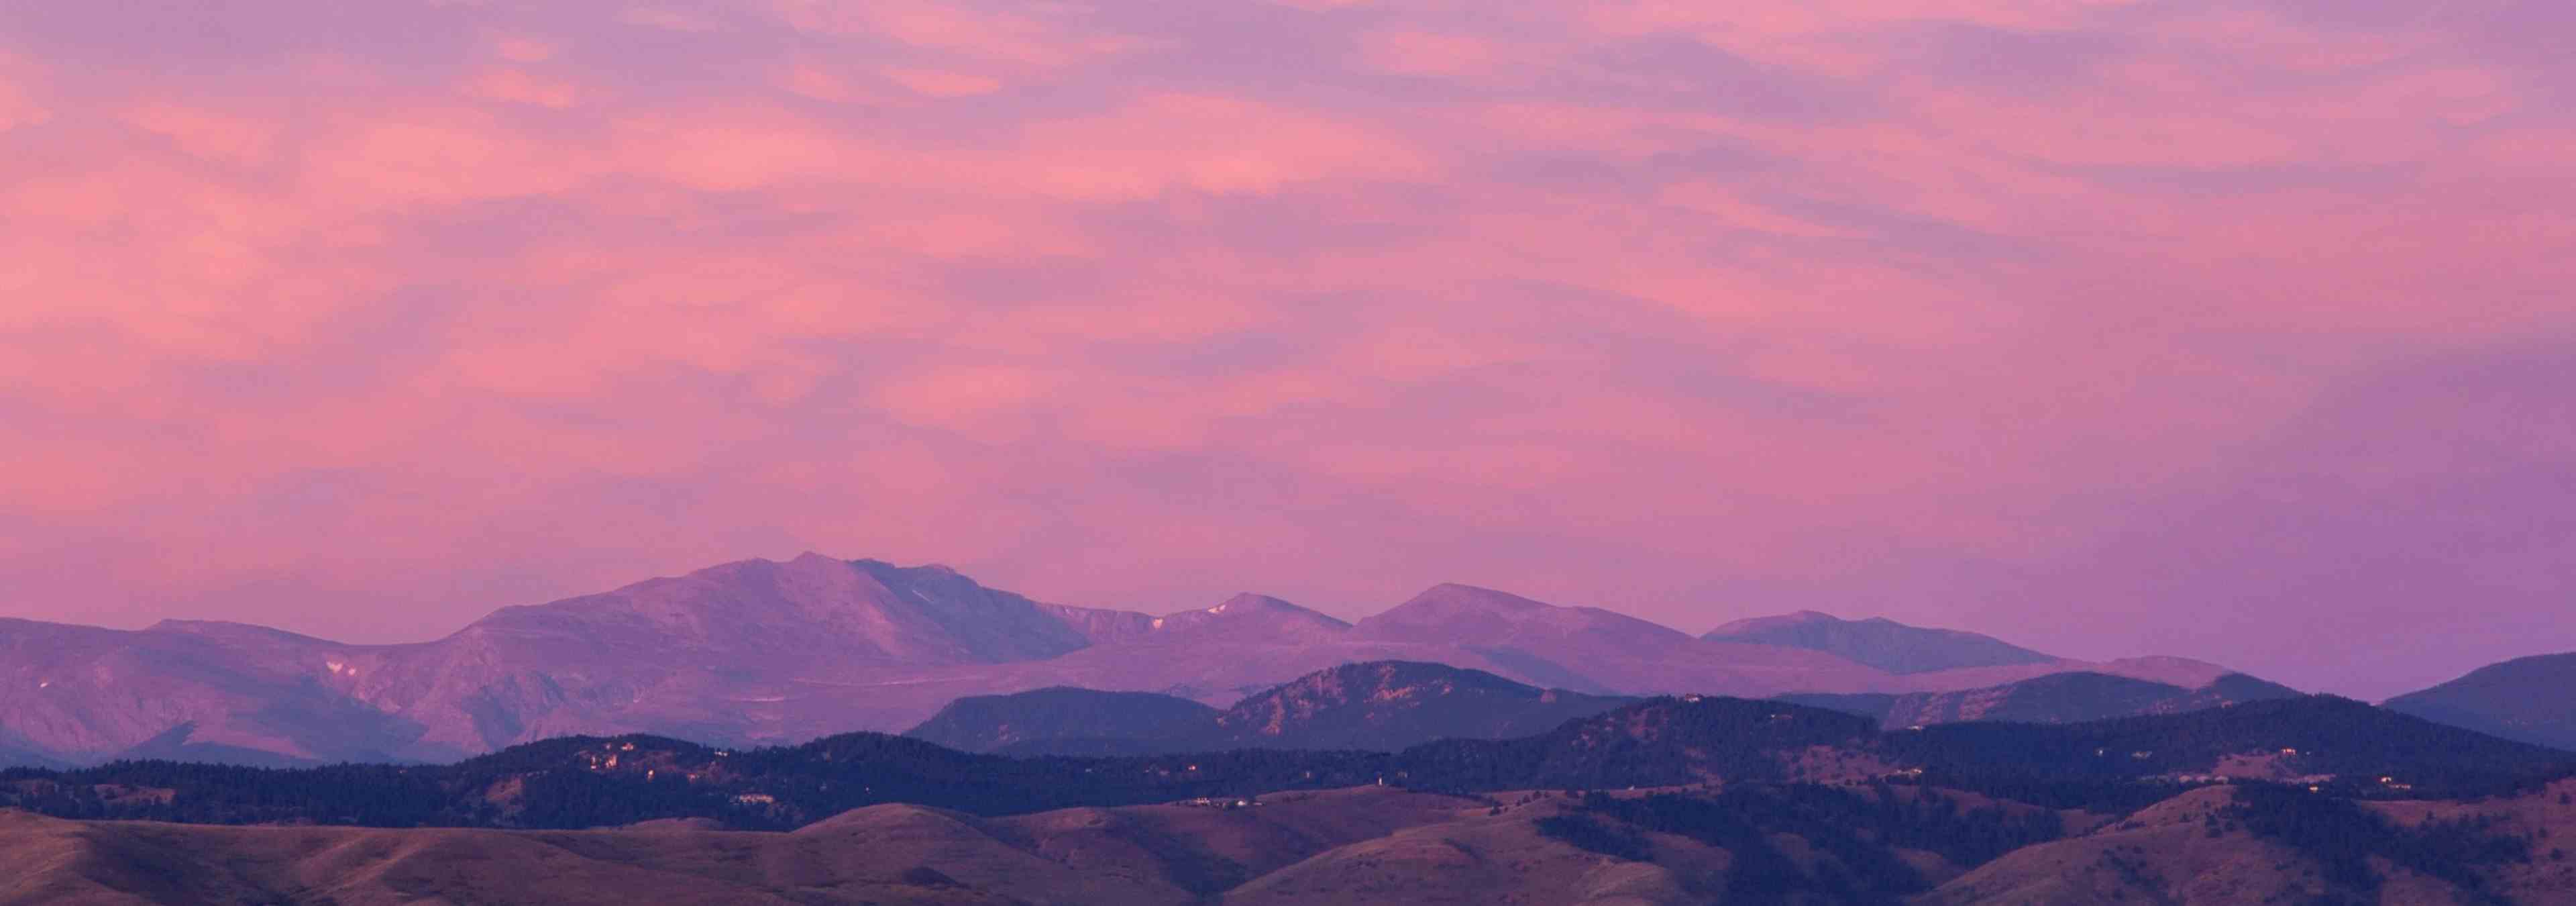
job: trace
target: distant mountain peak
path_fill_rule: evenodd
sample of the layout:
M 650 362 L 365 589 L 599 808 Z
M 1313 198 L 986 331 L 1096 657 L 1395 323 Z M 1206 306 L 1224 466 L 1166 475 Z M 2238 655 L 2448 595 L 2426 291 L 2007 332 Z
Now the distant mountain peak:
M 1434 586 L 1402 604 L 1357 622 L 1349 633 L 1354 640 L 1376 643 L 1453 646 L 1468 649 L 1498 668 L 1534 683 L 1586 692 L 1700 691 L 1779 692 L 1806 686 L 1857 686 L 1882 673 L 1831 653 L 1778 645 L 1716 645 L 1657 623 L 1598 607 L 1556 605 L 1486 588 L 1452 583 Z
M 917 581 L 938 581 L 961 582 L 971 585 L 976 584 L 973 580 L 951 566 L 938 563 L 927 563 L 910 566 L 904 566 L 876 559 L 841 560 L 822 555 L 809 553 L 796 558 L 792 563 L 820 565 L 828 564 L 845 569 L 854 569 L 878 578 L 899 577 Z
M 1555 605 L 1496 590 L 1455 583 L 1435 586 L 1388 610 L 1363 620 L 1357 627 L 1372 636 L 1420 641 L 1440 641 L 1464 644 L 1486 644 L 1517 632 L 1514 627 L 1547 627 L 1551 633 L 1576 632 L 1614 633 L 1640 637 L 1687 639 L 1685 634 L 1641 619 L 1593 607 Z
M 1147 638 L 1163 640 L 1204 637 L 1275 643 L 1314 641 L 1338 637 L 1351 627 L 1347 622 L 1275 597 L 1242 592 L 1213 606 L 1154 617 L 1148 624 Z
M 329 641 L 274 628 L 232 621 L 184 619 L 163 619 L 145 628 L 144 632 L 180 633 L 223 638 L 254 638 L 319 645 L 330 645 Z
M 1225 613 L 1231 609 L 1254 610 L 1284 610 L 1302 612 L 1313 612 L 1280 598 L 1248 592 L 1235 595 L 1218 604 L 1206 609 L 1212 613 Z
M 1397 608 L 1424 607 L 1473 608 L 1512 611 L 1527 611 L 1557 609 L 1554 605 L 1489 588 L 1459 583 L 1440 583 L 1419 593 Z
M 1809 609 L 1789 614 L 1739 620 L 1723 625 L 1702 637 L 1707 640 L 1789 646 L 1821 651 L 1898 674 L 1920 673 L 1967 667 L 1986 667 L 2045 663 L 2058 658 L 1979 634 L 1953 630 L 1915 627 L 1882 617 L 1850 621 Z
M 459 634 L 551 639 L 564 643 L 610 641 L 626 650 L 757 658 L 771 664 L 800 659 L 932 664 L 993 663 L 1050 657 L 1088 646 L 1089 640 L 1038 603 L 1009 592 L 988 588 L 941 566 L 904 567 L 877 560 L 843 560 L 809 552 L 784 562 L 753 558 L 546 604 L 503 608 Z
M 1850 622 L 1830 614 L 1813 610 L 1800 610 L 1793 613 L 1740 619 L 1724 624 L 1709 632 L 1704 637 L 1715 638 L 1726 637 L 1796 626 Z

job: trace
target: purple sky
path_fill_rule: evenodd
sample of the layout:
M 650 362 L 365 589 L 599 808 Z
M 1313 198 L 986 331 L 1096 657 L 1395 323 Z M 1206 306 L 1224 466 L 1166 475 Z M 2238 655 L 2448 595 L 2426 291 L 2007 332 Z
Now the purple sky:
M 1165 611 L 1252 589 L 1358 617 L 1443 580 L 1622 610 L 1696 632 L 1735 617 L 1805 608 L 1977 630 L 2066 655 L 2187 654 L 2310 688 L 2378 698 L 2510 656 L 2576 648 L 2576 157 L 2576 13 L 2564 2 L 1973 0 L 1057 3 L 306 2 L 17 4 L 0 8 L 0 615 L 138 627 L 164 617 L 235 618 L 358 642 L 429 638 L 489 611 L 744 557 L 827 553 L 946 564 L 1048 601 Z

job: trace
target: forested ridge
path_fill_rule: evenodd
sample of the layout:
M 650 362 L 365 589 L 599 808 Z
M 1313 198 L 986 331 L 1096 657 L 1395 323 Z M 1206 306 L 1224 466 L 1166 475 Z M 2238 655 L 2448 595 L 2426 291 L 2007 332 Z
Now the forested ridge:
M 1884 767 L 1883 776 L 1850 779 L 1966 790 L 2051 807 L 2122 813 L 2173 794 L 2176 772 L 2202 771 L 2222 757 L 2250 752 L 2285 758 L 2298 770 L 2335 775 L 2328 792 L 2345 797 L 2398 796 L 2381 778 L 2404 777 L 2408 798 L 2512 793 L 2576 771 L 2576 755 L 2477 735 L 2331 697 L 2251 703 L 2208 711 L 2066 725 L 1960 724 L 1882 732 L 1864 717 L 1779 702 L 1695 696 L 1649 700 L 1516 740 L 1443 740 L 1395 753 L 1257 750 L 1132 757 L 1012 757 L 961 752 L 917 740 L 877 733 L 844 734 L 796 746 L 730 751 L 657 736 L 573 737 L 524 745 L 449 765 L 339 765 L 290 770 L 141 760 L 66 771 L 23 769 L 0 772 L 0 804 L 61 817 L 147 819 L 199 823 L 305 823 L 386 826 L 595 827 L 666 818 L 706 818 L 746 829 L 787 829 L 859 806 L 900 801 L 989 815 L 1375 784 L 1439 791 L 1580 790 L 1789 781 L 1797 758 L 1819 751 L 1847 754 Z
M 1901 856 L 1899 850 L 1928 851 L 1961 868 L 1981 865 L 2016 849 L 2064 837 L 2067 828 L 2060 814 L 2042 809 L 1963 804 L 1959 798 L 1930 789 L 1906 789 L 1885 784 L 1845 787 L 1795 783 L 1742 785 L 1705 793 L 1662 793 L 1638 797 L 1588 793 L 1577 810 L 1539 821 L 1541 833 L 1593 852 L 1634 861 L 1650 861 L 1655 855 L 1647 832 L 1671 835 L 1725 850 L 1733 860 L 1715 888 L 1695 891 L 1723 902 L 1783 902 L 1817 896 L 1829 902 L 1896 903 L 1905 895 L 1931 889 L 1933 880 Z M 1779 848 L 1773 835 L 1799 837 L 1813 856 L 1806 865 Z
M 2233 804 L 2207 820 L 2212 834 L 2239 824 L 2256 837 L 2278 842 L 2318 861 L 2331 883 L 2361 891 L 2376 891 L 2385 880 L 2370 862 L 2374 858 L 2457 885 L 2483 902 L 2506 902 L 2489 892 L 2481 869 L 2489 865 L 2530 861 L 2533 849 L 2529 840 L 2492 830 L 2492 819 L 2435 820 L 2404 828 L 2346 798 L 2318 795 L 2302 788 L 2273 784 L 2252 784 L 2238 790 Z

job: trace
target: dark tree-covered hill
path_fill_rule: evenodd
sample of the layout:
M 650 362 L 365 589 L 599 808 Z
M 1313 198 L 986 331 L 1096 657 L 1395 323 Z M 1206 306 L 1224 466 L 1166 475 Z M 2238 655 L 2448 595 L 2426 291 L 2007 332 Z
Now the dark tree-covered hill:
M 1425 662 L 1375 661 L 1323 669 L 1250 696 L 1221 711 L 1171 696 L 1062 688 L 962 699 L 904 735 L 966 750 L 1028 755 L 1138 755 L 1249 748 L 1322 750 L 1345 749 L 1392 752 L 1438 739 L 1503 739 L 1542 733 L 1572 719 L 1609 711 L 1638 699 L 1534 687 L 1483 671 Z
M 2576 652 L 2520 658 L 2484 667 L 2449 682 L 2387 700 L 2385 708 L 2497 736 L 2576 751 Z

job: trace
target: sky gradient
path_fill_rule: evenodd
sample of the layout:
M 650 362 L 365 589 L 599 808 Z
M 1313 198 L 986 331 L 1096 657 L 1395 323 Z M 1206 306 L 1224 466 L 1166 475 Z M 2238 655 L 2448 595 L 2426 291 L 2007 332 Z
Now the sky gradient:
M 2064 655 L 2186 654 L 2304 687 L 2378 698 L 2506 657 L 2576 648 L 2576 61 L 2564 2 L 1973 0 L 1097 3 L 184 2 L 0 6 L 0 615 L 135 627 L 166 617 L 241 619 L 354 642 L 423 640 L 488 612 L 746 557 L 824 553 L 953 565 L 988 583 L 1063 603 L 1174 611 L 1252 589 L 1356 618 L 1445 580 L 1621 610 L 1695 632 L 1736 617 L 1806 608 L 1977 630 Z

